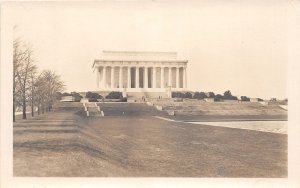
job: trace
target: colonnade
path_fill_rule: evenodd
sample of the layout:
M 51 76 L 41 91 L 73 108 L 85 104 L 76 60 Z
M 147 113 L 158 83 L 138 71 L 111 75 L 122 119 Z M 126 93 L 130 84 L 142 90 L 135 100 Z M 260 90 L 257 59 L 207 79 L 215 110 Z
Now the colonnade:
M 110 65 L 99 65 L 96 67 L 97 75 L 97 84 L 98 88 L 106 89 L 125 88 L 130 88 L 128 89 L 137 88 L 153 89 L 162 88 L 166 88 L 170 87 L 176 89 L 187 89 L 187 79 L 186 66 L 132 66 Z

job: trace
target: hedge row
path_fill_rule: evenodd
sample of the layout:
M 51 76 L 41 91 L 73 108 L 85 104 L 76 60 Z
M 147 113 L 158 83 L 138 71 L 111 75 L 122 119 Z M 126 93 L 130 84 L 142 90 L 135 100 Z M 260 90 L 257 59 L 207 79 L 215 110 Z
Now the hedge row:
M 197 99 L 212 98 L 216 97 L 215 96 L 213 92 L 209 92 L 208 95 L 208 96 L 203 92 L 196 92 L 193 94 L 190 92 L 172 92 L 172 98 L 182 98 Z
M 105 98 L 108 99 L 118 99 L 123 102 L 127 102 L 127 98 L 122 96 L 122 93 L 120 92 L 113 91 L 109 93 Z M 87 92 L 86 94 L 86 98 L 88 98 L 89 102 L 97 102 L 99 98 L 100 99 L 104 99 L 104 97 L 101 95 L 97 93 Z
M 224 92 L 224 95 L 218 94 L 216 95 L 212 92 L 205 93 L 203 92 L 196 92 L 193 94 L 189 92 L 172 92 L 172 98 L 182 98 L 197 99 L 201 100 L 205 98 L 214 98 L 215 101 L 228 100 L 238 100 L 238 98 L 237 97 L 232 95 L 230 91 L 229 90 Z M 244 101 L 249 101 L 250 99 L 248 97 L 244 96 L 243 95 L 241 99 Z

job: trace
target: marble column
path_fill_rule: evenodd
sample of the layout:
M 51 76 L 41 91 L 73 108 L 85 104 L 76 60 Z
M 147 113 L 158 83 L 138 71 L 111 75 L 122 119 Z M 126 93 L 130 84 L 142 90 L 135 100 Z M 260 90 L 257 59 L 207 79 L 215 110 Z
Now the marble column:
M 156 88 L 156 67 L 153 67 L 153 88 Z
M 164 67 L 161 67 L 161 88 L 164 88 Z
M 114 82 L 114 67 L 111 67 L 111 88 L 114 88 L 115 87 Z
M 99 88 L 100 74 L 100 69 L 98 66 L 96 69 L 96 78 L 97 76 L 96 80 L 97 88 Z
M 106 88 L 106 66 L 103 66 L 102 80 L 103 82 L 103 88 Z
M 168 74 L 169 72 L 168 79 L 168 86 L 171 86 L 172 88 L 172 67 L 168 67 Z
M 127 71 L 127 88 L 131 88 L 131 67 L 128 66 L 127 69 L 128 73 Z
M 179 67 L 176 67 L 176 88 L 179 88 L 180 87 L 179 76 Z
M 120 66 L 119 69 L 119 88 L 123 88 L 123 67 Z
M 135 67 L 136 73 L 136 81 L 135 79 L 136 83 L 135 81 L 136 85 L 136 88 L 139 88 L 139 67 Z
M 144 88 L 148 88 L 148 67 L 144 67 Z
M 187 78 L 186 71 L 186 67 L 183 67 L 183 88 L 185 88 L 186 90 L 187 86 Z

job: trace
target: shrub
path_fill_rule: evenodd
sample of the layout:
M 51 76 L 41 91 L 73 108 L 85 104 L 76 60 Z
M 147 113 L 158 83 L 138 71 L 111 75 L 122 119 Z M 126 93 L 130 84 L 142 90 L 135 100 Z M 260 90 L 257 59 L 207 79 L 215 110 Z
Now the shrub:
M 62 94 L 59 92 L 57 92 L 56 95 L 56 99 L 62 100 L 61 99 L 63 98 L 61 97 L 69 96 L 73 96 L 74 97 L 74 101 L 77 102 L 79 102 L 80 101 L 82 97 L 79 93 L 75 92 L 68 93 L 66 92 Z
M 85 97 L 87 98 L 91 98 L 93 95 L 93 93 L 89 91 L 90 92 L 87 92 Z
M 171 97 L 174 98 L 178 97 L 178 92 L 172 92 Z
M 98 99 L 96 98 L 88 98 L 88 102 L 98 102 Z
M 189 99 L 193 98 L 192 95 L 192 93 L 188 92 L 185 93 L 181 92 L 172 92 L 172 98 L 191 98 Z
M 91 102 L 96 102 L 99 100 L 97 99 L 102 99 L 103 97 L 97 93 L 89 92 L 86 93 L 86 98 L 88 98 L 88 101 Z
M 249 100 L 251 99 L 246 96 L 241 96 L 241 101 L 251 101 Z
M 208 98 L 214 98 L 215 96 L 214 92 L 208 92 Z
M 83 98 L 79 93 L 75 92 L 71 92 L 71 94 L 74 98 L 76 103 L 77 102 L 80 102 L 81 98 Z
M 121 92 L 115 92 L 113 91 L 111 92 L 104 98 L 109 99 L 122 99 L 123 97 Z
M 186 95 L 184 94 L 186 93 L 178 92 L 172 92 L 172 98 L 185 98 Z
M 189 99 L 193 98 L 192 94 L 190 92 L 186 92 L 185 94 L 185 98 L 189 98 Z
M 175 98 L 177 96 L 175 92 L 172 92 L 171 95 L 172 98 Z
M 235 96 L 232 96 L 230 100 L 237 100 L 239 99 Z
M 223 99 L 228 100 L 237 100 L 237 97 L 232 95 L 231 91 L 229 90 L 228 90 L 224 92 L 224 96 Z
M 72 94 L 66 92 L 61 95 L 62 97 L 65 96 L 72 96 Z
M 215 100 L 216 101 L 221 101 L 223 98 L 223 96 L 219 94 L 217 94 L 217 96 L 216 94 L 214 98 Z
M 225 90 L 223 97 L 224 95 L 224 99 L 230 100 L 232 96 L 231 92 L 232 91 L 228 90 L 226 92 Z
M 193 97 L 195 99 L 201 100 L 202 99 L 206 98 L 206 94 L 203 92 L 195 92 L 195 93 Z

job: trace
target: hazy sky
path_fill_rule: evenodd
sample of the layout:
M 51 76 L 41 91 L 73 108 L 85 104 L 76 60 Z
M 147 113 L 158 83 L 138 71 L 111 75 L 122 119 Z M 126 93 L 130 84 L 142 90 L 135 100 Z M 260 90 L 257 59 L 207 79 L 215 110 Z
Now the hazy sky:
M 37 64 L 40 70 L 45 69 L 52 69 L 61 75 L 67 86 L 67 91 L 83 91 L 94 90 L 96 86 L 95 76 L 92 71 L 92 62 L 99 57 L 102 50 L 143 51 L 178 51 L 179 58 L 189 60 L 187 72 L 189 89 L 201 91 L 213 91 L 220 94 L 229 89 L 236 95 L 243 95 L 266 98 L 274 97 L 283 98 L 287 96 L 286 87 L 287 83 L 287 16 L 286 1 L 223 1 L 145 1 L 141 2 L 131 1 L 107 1 L 84 3 L 27 3 L 19 4 L 12 9 L 11 16 L 13 22 L 18 25 L 17 34 L 33 45 Z

